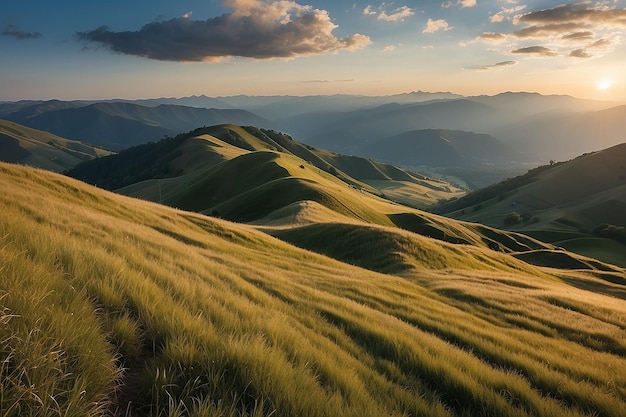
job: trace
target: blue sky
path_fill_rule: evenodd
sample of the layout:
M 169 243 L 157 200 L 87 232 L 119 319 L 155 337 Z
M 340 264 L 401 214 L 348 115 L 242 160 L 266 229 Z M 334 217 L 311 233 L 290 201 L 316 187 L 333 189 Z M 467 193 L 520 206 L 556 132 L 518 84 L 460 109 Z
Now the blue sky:
M 205 95 L 352 94 L 383 95 L 414 91 L 449 91 L 466 95 L 495 94 L 505 91 L 529 91 L 626 102 L 626 0 L 569 2 L 538 0 L 366 1 L 264 0 L 95 1 L 91 0 L 53 2 L 24 0 L 3 5 L 0 20 L 0 100 L 142 98 L 169 96 Z

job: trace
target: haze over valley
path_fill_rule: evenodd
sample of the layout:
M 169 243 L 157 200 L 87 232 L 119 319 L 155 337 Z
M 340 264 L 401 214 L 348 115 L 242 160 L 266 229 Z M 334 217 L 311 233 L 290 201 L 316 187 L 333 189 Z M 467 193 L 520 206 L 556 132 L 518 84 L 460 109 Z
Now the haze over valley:
M 424 171 L 440 176 L 448 176 L 459 185 L 471 189 L 486 186 L 505 178 L 524 173 L 529 169 L 553 161 L 568 160 L 584 153 L 601 150 L 622 142 L 626 123 L 626 107 L 610 103 L 576 99 L 565 96 L 545 96 L 527 93 L 503 93 L 495 96 L 463 97 L 446 93 L 416 93 L 378 97 L 350 96 L 316 96 L 222 97 L 213 99 L 208 97 L 99 102 L 27 101 L 0 104 L 0 117 L 27 126 L 115 151 L 191 130 L 197 127 L 228 123 L 269 128 L 287 133 L 307 144 L 345 154 L 366 157 L 418 171 Z

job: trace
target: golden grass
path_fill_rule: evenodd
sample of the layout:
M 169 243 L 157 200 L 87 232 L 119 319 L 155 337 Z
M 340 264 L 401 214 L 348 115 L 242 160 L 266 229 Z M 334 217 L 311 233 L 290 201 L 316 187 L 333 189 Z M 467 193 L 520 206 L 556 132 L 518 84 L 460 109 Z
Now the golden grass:
M 82 415 L 287 416 L 621 416 L 626 414 L 626 302 L 594 290 L 620 287 L 589 276 L 558 271 L 477 271 L 462 267 L 429 272 L 409 267 L 397 275 L 375 273 L 299 249 L 247 227 L 108 193 L 54 174 L 0 163 L 0 291 L 2 372 L 1 415 Z
M 0 160 L 8 160 L 4 157 L 12 158 L 19 157 L 13 161 L 59 172 L 73 167 L 82 161 L 102 156 L 111 155 L 110 151 L 85 144 L 81 142 L 66 139 L 41 130 L 34 129 L 12 122 L 0 119 L 0 133 L 15 139 L 20 148 L 28 152 L 21 155 L 2 155 Z
M 425 180 L 420 184 L 408 181 L 372 180 L 364 180 L 365 182 L 381 192 L 388 198 L 406 205 L 419 208 L 427 208 L 437 203 L 441 200 L 460 197 L 467 192 L 448 184 L 444 184 Z
M 442 181 L 414 177 L 394 167 L 384 165 L 362 158 L 338 155 L 330 152 L 311 148 L 273 132 L 267 132 L 270 136 L 254 128 L 246 128 L 230 125 L 222 125 L 204 129 L 208 133 L 186 140 L 177 150 L 182 154 L 170 164 L 171 171 L 185 174 L 176 178 L 148 180 L 122 188 L 117 192 L 190 210 L 209 213 L 224 208 L 215 206 L 228 203 L 228 199 L 250 191 L 259 186 L 262 181 L 267 182 L 280 178 L 304 179 L 326 190 L 327 197 L 336 201 L 347 200 L 351 206 L 365 205 L 369 208 L 350 215 L 359 219 L 389 225 L 389 220 L 383 215 L 399 211 L 398 205 L 375 196 L 382 195 L 391 200 L 406 202 L 416 207 L 431 204 L 444 197 L 463 192 Z M 254 201 L 248 202 L 242 201 L 247 196 L 240 196 L 236 205 L 255 205 Z M 349 211 L 345 202 L 340 202 L 344 212 Z M 373 175 L 378 180 L 359 180 Z M 230 193 L 220 192 L 225 187 Z M 238 222 L 243 219 L 230 217 Z M 391 176 L 399 179 L 394 181 Z
M 626 173 L 623 162 L 626 157 L 626 143 L 602 151 L 583 155 L 570 161 L 535 170 L 535 175 L 521 186 L 519 178 L 510 180 L 519 184 L 505 189 L 503 183 L 476 192 L 490 197 L 479 202 L 472 198 L 473 204 L 448 214 L 456 218 L 481 223 L 500 228 L 505 227 L 505 219 L 512 211 L 526 216 L 528 220 L 514 225 L 507 225 L 508 229 L 539 236 L 546 241 L 566 248 L 582 255 L 591 256 L 624 267 L 624 246 L 583 239 L 569 243 L 563 235 L 567 234 L 590 238 L 593 229 L 603 223 L 623 225 L 626 208 L 626 184 L 624 180 Z M 495 190 L 502 190 L 498 194 Z

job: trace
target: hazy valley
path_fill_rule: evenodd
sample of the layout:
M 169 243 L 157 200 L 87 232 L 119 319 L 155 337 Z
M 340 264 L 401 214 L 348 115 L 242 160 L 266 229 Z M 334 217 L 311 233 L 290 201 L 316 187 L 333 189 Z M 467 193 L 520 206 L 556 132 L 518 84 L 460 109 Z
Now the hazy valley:
M 415 93 L 376 97 L 342 95 L 332 96 L 241 96 L 210 98 L 204 96 L 175 99 L 94 102 L 82 101 L 17 102 L 0 104 L 0 119 L 4 119 L 70 139 L 82 141 L 116 151 L 204 126 L 228 123 L 272 129 L 286 133 L 309 145 L 345 154 L 372 158 L 379 161 L 440 176 L 447 176 L 467 188 L 481 188 L 548 162 L 568 160 L 587 152 L 602 150 L 622 142 L 626 123 L 625 108 L 611 103 L 577 99 L 567 96 L 546 96 L 528 93 L 504 93 L 494 96 L 461 97 L 453 93 Z M 438 136 L 433 136 L 433 131 L 444 132 Z

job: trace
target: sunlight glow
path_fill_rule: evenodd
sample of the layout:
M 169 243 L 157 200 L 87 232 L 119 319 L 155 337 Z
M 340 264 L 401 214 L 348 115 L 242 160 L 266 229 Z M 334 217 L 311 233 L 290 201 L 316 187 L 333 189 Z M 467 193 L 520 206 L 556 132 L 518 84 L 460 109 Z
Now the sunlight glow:
M 610 88 L 612 84 L 611 80 L 605 79 L 604 79 L 597 84 L 597 88 L 600 90 L 606 90 Z

